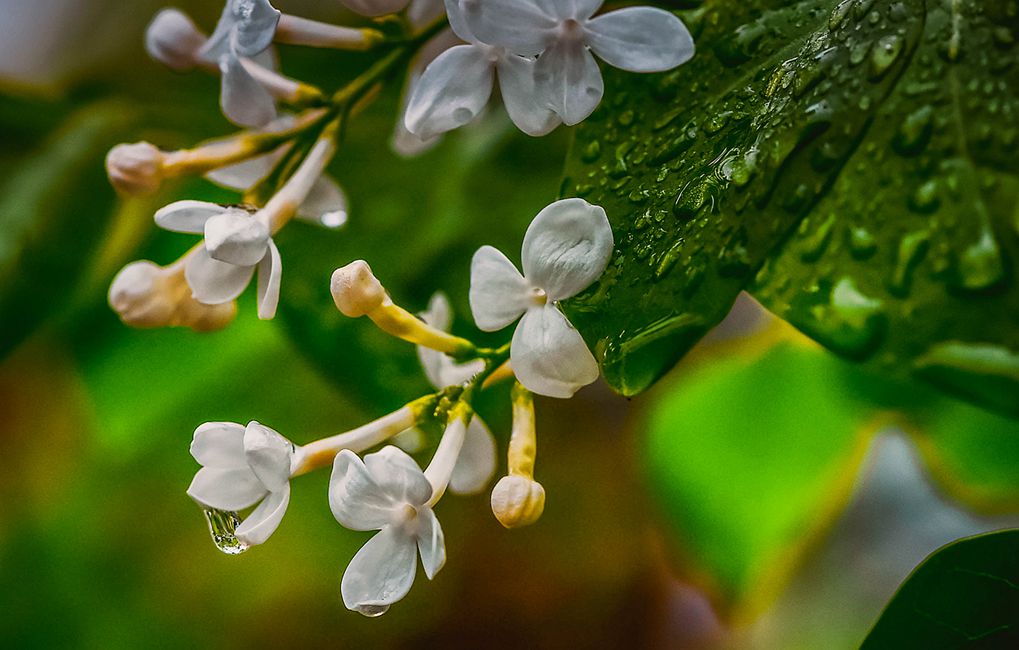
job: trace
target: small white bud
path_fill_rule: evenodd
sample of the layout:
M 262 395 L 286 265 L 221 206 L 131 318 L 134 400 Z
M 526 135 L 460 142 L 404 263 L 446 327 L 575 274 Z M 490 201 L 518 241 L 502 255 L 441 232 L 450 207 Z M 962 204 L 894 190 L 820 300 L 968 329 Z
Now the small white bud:
M 162 168 L 163 154 L 158 148 L 146 142 L 139 142 L 131 144 L 120 144 L 111 149 L 106 158 L 106 168 L 109 179 L 114 188 L 126 195 L 135 196 L 153 194 L 159 189 L 163 180 L 163 172 Z
M 372 272 L 370 267 L 364 260 L 358 260 L 346 266 L 335 270 L 331 279 L 331 292 L 335 303 L 340 312 L 349 317 L 356 318 L 374 311 L 386 301 L 387 295 L 385 289 Z
M 134 327 L 145 328 L 163 327 L 172 323 L 177 307 L 177 301 L 170 290 L 166 280 L 166 270 L 149 261 L 136 261 L 123 268 L 114 279 L 108 292 L 108 303 L 117 312 L 124 323 Z
M 516 475 L 505 476 L 496 484 L 491 496 L 492 511 L 499 522 L 505 527 L 511 529 L 530 525 L 537 521 L 543 512 L 545 499 L 545 492 L 541 484 L 527 477 Z
M 198 52 L 207 41 L 207 36 L 201 32 L 187 15 L 176 9 L 168 8 L 160 11 L 148 26 L 146 34 L 146 49 L 151 57 L 178 72 L 186 72 L 196 67 Z

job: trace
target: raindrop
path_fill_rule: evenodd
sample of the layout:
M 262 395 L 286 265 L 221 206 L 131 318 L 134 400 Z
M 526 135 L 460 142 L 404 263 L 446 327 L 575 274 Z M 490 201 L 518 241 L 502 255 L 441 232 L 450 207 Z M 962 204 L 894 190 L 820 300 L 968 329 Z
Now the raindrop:
M 237 538 L 235 532 L 241 521 L 237 514 L 233 512 L 205 508 L 204 513 L 207 520 L 212 541 L 219 550 L 228 555 L 237 555 L 246 551 L 249 547 Z
M 879 80 L 884 76 L 902 53 L 904 44 L 903 39 L 899 36 L 894 34 L 881 37 L 871 51 L 869 72 L 872 80 Z

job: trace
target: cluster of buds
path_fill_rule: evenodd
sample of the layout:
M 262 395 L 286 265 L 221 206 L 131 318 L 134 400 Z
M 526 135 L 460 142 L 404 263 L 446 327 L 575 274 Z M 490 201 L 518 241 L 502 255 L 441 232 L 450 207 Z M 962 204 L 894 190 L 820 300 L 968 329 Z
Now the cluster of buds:
M 125 196 L 155 194 L 171 179 L 196 174 L 242 194 L 234 206 L 187 200 L 173 202 L 154 213 L 158 227 L 202 238 L 184 256 L 164 268 L 148 261 L 132 262 L 116 276 L 108 301 L 126 324 L 138 327 L 185 326 L 202 332 L 225 327 L 236 315 L 235 301 L 257 275 L 258 317 L 273 319 L 280 296 L 282 260 L 274 238 L 294 218 L 337 229 L 347 221 L 347 196 L 325 173 L 351 121 L 401 68 L 407 69 L 403 103 L 392 142 L 406 156 L 424 151 L 441 135 L 481 116 L 497 82 L 508 116 L 524 132 L 536 136 L 587 118 L 602 98 L 602 79 L 592 52 L 611 65 L 638 73 L 665 70 L 687 61 L 694 53 L 689 31 L 675 15 L 661 9 L 632 7 L 595 16 L 603 0 L 342 0 L 351 10 L 379 20 L 371 28 L 333 25 L 284 14 L 265 0 L 229 0 L 210 36 L 183 13 L 169 8 L 154 17 L 145 40 L 150 56 L 178 72 L 200 70 L 221 77 L 220 105 L 226 117 L 247 130 L 185 150 L 165 151 L 147 142 L 117 145 L 106 158 L 109 181 Z M 430 580 L 446 563 L 445 539 L 434 510 L 445 493 L 479 493 L 491 483 L 498 464 L 496 439 L 472 405 L 476 394 L 511 379 L 512 429 L 506 456 L 507 471 L 490 492 L 492 513 L 507 529 L 533 524 L 544 511 L 545 491 L 533 476 L 537 446 L 533 394 L 566 399 L 599 377 L 598 362 L 559 304 L 594 284 L 608 266 L 615 242 L 604 209 L 575 198 L 553 202 L 536 216 L 522 239 L 522 272 L 496 248 L 481 247 L 471 261 L 470 307 L 477 328 L 493 333 L 516 323 L 510 342 L 490 349 L 449 332 L 453 315 L 445 295 L 435 294 L 426 312 L 416 315 L 397 304 L 363 259 L 334 271 L 329 284 L 338 311 L 350 318 L 368 317 L 382 332 L 416 345 L 423 369 L 436 391 L 359 428 L 298 446 L 263 424 L 207 423 L 196 429 L 190 451 L 201 466 L 187 493 L 204 508 L 217 546 L 231 554 L 265 542 L 280 525 L 289 503 L 291 479 L 317 469 L 332 468 L 328 502 L 338 523 L 352 530 L 378 531 L 352 560 L 342 579 L 342 599 L 350 609 L 375 617 L 405 596 L 415 579 L 418 556 Z M 350 50 L 383 49 L 375 64 L 332 95 L 280 73 L 273 42 Z M 413 457 L 423 430 L 436 425 L 445 430 L 424 470 Z

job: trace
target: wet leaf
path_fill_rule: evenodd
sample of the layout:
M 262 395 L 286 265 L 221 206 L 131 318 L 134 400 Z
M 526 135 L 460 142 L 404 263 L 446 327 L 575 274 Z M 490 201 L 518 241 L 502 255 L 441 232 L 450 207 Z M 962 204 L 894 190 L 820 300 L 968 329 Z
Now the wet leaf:
M 1019 72 L 1013 48 L 1019 25 L 1013 4 L 1005 1 L 808 0 L 795 2 L 717 0 L 682 14 L 696 33 L 699 54 L 683 68 L 660 76 L 607 75 L 607 102 L 577 134 L 563 190 L 605 205 L 617 235 L 617 256 L 600 284 L 566 305 L 572 319 L 600 352 L 606 377 L 616 390 L 632 395 L 650 386 L 725 314 L 741 288 L 747 287 L 774 311 L 835 352 L 900 376 L 918 376 L 1004 412 L 1019 414 L 1019 382 L 1019 292 L 1013 259 L 1019 251 L 1015 206 L 1019 190 L 1014 156 L 1019 134 L 1007 117 L 1019 111 Z

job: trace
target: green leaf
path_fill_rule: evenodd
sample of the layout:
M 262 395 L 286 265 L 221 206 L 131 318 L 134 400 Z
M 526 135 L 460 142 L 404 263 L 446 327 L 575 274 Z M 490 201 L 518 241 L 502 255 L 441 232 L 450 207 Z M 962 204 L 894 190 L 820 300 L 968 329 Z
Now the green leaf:
M 876 650 L 886 648 L 928 650 L 971 648 L 1019 648 L 1019 530 L 1006 530 L 957 541 L 937 551 L 921 564 L 900 588 L 862 645 L 863 650 Z
M 123 103 L 105 102 L 81 109 L 68 118 L 65 124 L 50 136 L 38 151 L 18 162 L 0 190 L 0 312 L 6 315 L 0 323 L 0 357 L 9 352 L 52 312 L 66 305 L 90 267 L 93 256 L 102 245 L 116 206 L 116 197 L 105 177 L 103 160 L 110 147 L 126 138 L 136 126 L 137 113 Z
M 696 33 L 699 55 L 678 70 L 654 77 L 609 73 L 605 106 L 578 133 L 563 187 L 607 208 L 617 239 L 616 257 L 601 283 L 566 305 L 572 321 L 599 350 L 607 380 L 626 395 L 649 387 L 725 314 L 741 288 L 747 287 L 770 308 L 835 352 L 900 376 L 915 375 L 1005 412 L 1019 415 L 1019 326 L 1019 286 L 1013 261 L 1018 253 L 1016 150 L 1019 132 L 1004 116 L 1019 112 L 1019 71 L 1012 46 L 1019 29 L 1019 20 L 1010 1 L 808 0 L 797 2 L 716 0 L 683 15 Z
M 775 597 L 806 552 L 827 531 L 848 502 L 863 460 L 877 432 L 893 427 L 903 427 L 919 449 L 929 471 L 944 491 L 978 511 L 997 514 L 1019 512 L 1019 478 L 1014 469 L 1019 462 L 1019 423 L 946 396 L 926 386 L 883 379 L 858 366 L 801 344 L 784 342 L 766 351 L 730 349 L 670 381 L 655 396 L 646 419 L 645 461 L 652 488 L 682 551 L 705 587 L 726 612 L 737 618 L 757 613 Z

